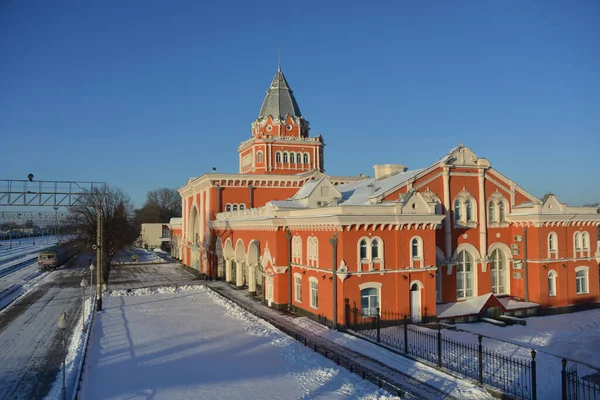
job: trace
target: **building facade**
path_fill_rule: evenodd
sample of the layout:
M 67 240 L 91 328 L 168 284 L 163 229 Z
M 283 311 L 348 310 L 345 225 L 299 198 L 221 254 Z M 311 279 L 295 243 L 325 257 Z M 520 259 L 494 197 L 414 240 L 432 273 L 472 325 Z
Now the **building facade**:
M 488 160 L 478 156 L 465 146 L 459 145 L 438 160 L 423 168 L 410 170 L 401 164 L 375 165 L 374 177 L 335 177 L 324 174 L 323 137 L 309 137 L 309 124 L 302 115 L 289 84 L 279 69 L 268 91 L 258 116 L 252 125 L 251 137 L 239 146 L 239 174 L 208 173 L 188 180 L 179 190 L 183 206 L 178 254 L 184 263 L 211 277 L 223 279 L 259 297 L 271 306 L 289 308 L 336 323 L 342 323 L 347 306 L 357 304 L 364 316 L 387 310 L 407 314 L 416 322 L 429 315 L 448 319 L 478 314 L 492 295 L 504 312 L 520 309 L 552 309 L 600 302 L 598 265 L 600 254 L 596 248 L 600 215 L 595 207 L 571 207 L 559 202 L 554 195 L 537 198 L 492 167 Z

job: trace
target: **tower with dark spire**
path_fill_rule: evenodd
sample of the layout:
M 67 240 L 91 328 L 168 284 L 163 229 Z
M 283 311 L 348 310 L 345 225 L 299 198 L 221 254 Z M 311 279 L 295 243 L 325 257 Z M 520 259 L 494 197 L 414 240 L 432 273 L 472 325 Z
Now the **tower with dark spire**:
M 249 139 L 240 144 L 238 151 L 240 159 L 240 173 L 257 174 L 293 174 L 313 170 L 324 171 L 323 165 L 323 151 L 324 143 L 321 136 L 317 137 L 309 137 L 309 122 L 303 117 L 292 90 L 279 66 L 264 99 L 258 117 L 252 124 L 252 135 Z

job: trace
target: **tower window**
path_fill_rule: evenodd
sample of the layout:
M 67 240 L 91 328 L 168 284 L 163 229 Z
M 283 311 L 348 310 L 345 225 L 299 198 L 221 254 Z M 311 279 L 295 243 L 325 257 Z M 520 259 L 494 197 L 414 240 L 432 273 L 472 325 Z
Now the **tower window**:
M 283 163 L 288 163 L 288 153 L 286 152 L 284 153 L 283 154 Z
M 259 151 L 257 154 L 257 162 L 263 162 L 263 153 Z

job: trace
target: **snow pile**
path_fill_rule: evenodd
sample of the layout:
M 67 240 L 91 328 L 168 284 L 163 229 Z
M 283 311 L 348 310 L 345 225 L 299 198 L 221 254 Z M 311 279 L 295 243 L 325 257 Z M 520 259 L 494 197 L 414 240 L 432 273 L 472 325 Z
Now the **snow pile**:
M 103 296 L 143 296 L 156 294 L 177 293 L 184 291 L 199 290 L 206 290 L 203 286 L 199 285 L 183 285 L 181 286 L 169 286 L 163 287 L 145 288 L 133 289 L 135 290 L 127 289 L 110 290 Z
M 87 331 L 90 325 L 90 319 L 91 303 L 89 299 L 86 299 L 85 303 L 86 331 L 83 330 L 81 319 L 78 319 L 70 341 L 68 345 L 65 365 L 66 371 L 66 376 L 67 398 L 71 398 L 70 394 L 71 394 L 75 386 L 75 382 L 79 366 L 84 353 L 83 347 Z M 62 390 L 62 381 L 63 373 L 62 366 L 49 392 L 43 400 L 52 400 L 61 398 Z

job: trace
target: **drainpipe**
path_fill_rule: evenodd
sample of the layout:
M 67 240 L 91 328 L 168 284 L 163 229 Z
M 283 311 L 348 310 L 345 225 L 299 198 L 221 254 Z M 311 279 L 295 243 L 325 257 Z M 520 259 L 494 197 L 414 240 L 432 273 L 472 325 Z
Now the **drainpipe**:
M 333 238 L 330 238 L 329 241 L 332 247 L 332 276 L 333 282 L 332 286 L 333 306 L 333 329 L 336 330 L 337 328 L 337 247 L 338 243 L 337 232 L 333 234 Z
M 254 201 L 253 190 L 254 188 L 252 184 L 248 185 L 250 197 L 249 204 L 249 208 L 254 208 Z
M 527 253 L 527 227 L 524 227 L 523 232 L 523 263 L 524 273 L 525 299 L 528 303 L 529 301 L 528 278 L 528 274 Z
M 217 185 L 218 195 L 218 213 L 221 213 L 222 211 L 222 187 L 219 185 Z
M 286 231 L 287 249 L 287 253 L 288 259 L 287 258 L 288 271 L 288 311 L 292 312 L 292 277 L 291 254 L 291 242 L 292 236 L 290 231 L 288 227 L 286 227 Z

